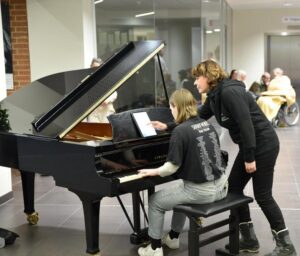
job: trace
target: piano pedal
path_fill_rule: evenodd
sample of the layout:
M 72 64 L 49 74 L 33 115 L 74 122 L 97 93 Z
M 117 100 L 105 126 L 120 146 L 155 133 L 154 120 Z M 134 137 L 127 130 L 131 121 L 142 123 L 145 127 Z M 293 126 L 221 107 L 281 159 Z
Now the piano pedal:
M 130 235 L 130 240 L 131 244 L 132 244 L 136 245 L 149 243 L 148 228 L 145 228 L 141 230 L 137 233 L 135 232 Z
M 38 212 L 34 212 L 30 214 L 27 214 L 27 220 L 30 225 L 35 225 L 37 224 L 39 220 L 39 216 Z

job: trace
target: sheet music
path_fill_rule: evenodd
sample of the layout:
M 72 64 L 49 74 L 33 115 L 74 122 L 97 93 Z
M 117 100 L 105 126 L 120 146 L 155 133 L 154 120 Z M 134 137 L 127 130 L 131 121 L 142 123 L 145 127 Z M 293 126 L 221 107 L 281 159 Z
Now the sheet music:
M 140 132 L 143 137 L 145 137 L 157 135 L 156 131 L 155 130 L 150 124 L 150 119 L 147 113 L 148 112 L 140 112 L 138 113 L 132 113 L 133 117 L 134 120 L 137 125 Z

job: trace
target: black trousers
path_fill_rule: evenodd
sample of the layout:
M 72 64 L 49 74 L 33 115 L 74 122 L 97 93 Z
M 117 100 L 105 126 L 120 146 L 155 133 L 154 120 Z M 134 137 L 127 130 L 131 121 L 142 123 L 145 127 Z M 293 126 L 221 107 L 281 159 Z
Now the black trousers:
M 279 151 L 279 146 L 269 151 L 263 153 L 256 156 L 256 172 L 250 174 L 246 172 L 245 165 L 243 157 L 243 153 L 239 151 L 232 168 L 229 178 L 229 192 L 243 194 L 243 191 L 249 180 L 252 179 L 254 194 L 255 199 L 262 210 L 268 221 L 270 225 L 272 230 L 278 231 L 282 230 L 286 228 L 283 216 L 281 211 L 279 207 L 274 199 L 272 195 L 274 169 L 276 161 Z M 240 222 L 246 222 L 251 221 L 249 206 L 239 208 Z

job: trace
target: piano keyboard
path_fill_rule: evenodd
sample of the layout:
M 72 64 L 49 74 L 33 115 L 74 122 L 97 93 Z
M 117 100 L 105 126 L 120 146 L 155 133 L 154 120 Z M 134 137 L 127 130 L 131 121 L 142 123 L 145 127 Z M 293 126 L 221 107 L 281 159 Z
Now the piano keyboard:
M 118 178 L 121 184 L 122 183 L 123 183 L 138 179 L 141 179 L 142 178 L 141 174 L 137 173 L 138 174 L 134 174 L 121 177 Z

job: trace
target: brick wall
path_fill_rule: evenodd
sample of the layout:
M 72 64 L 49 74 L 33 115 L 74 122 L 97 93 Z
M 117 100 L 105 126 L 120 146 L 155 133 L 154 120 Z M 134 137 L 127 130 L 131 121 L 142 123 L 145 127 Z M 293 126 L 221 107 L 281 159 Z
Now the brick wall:
M 14 87 L 12 90 L 7 90 L 7 94 L 10 95 L 15 91 L 30 83 L 30 70 L 29 47 L 28 32 L 27 11 L 26 0 L 9 0 L 10 24 L 11 35 L 12 49 L 13 71 L 13 75 Z

